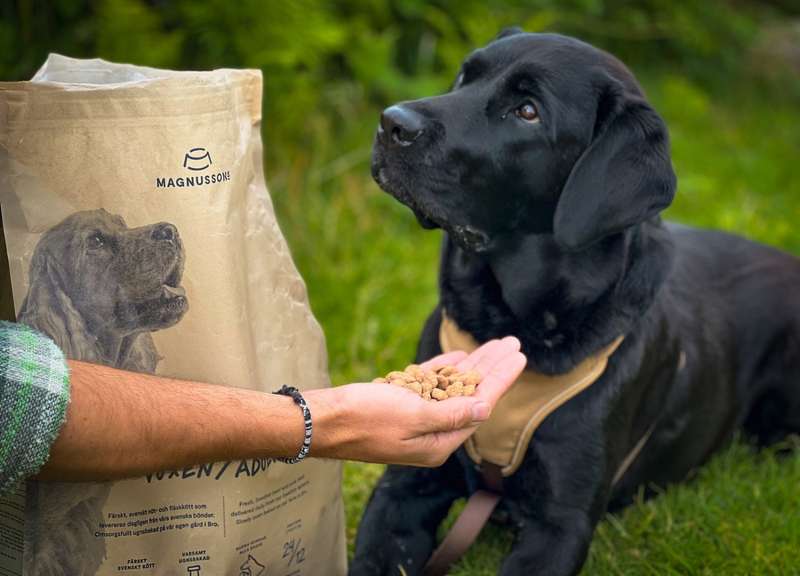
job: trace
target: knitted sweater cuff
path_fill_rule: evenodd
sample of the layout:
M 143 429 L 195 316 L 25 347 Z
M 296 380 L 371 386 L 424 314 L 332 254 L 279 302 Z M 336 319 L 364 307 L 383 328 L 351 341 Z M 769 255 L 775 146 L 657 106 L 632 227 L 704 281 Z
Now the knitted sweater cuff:
M 9 492 L 21 480 L 36 473 L 48 459 L 51 446 L 57 436 L 64 421 L 69 397 L 69 376 L 67 364 L 62 352 L 51 339 L 23 325 L 4 322 L 0 322 L 0 495 Z

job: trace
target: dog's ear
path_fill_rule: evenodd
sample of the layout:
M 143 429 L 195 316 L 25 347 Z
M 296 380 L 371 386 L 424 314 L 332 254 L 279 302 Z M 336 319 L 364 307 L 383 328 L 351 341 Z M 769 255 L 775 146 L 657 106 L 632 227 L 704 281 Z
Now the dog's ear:
M 501 30 L 496 36 L 493 40 L 498 40 L 519 34 L 525 33 L 523 29 L 517 26 L 508 27 Z
M 47 251 L 46 246 L 37 246 L 31 261 L 29 277 L 29 289 L 18 316 L 18 321 L 39 330 L 54 340 L 68 358 L 89 361 L 97 361 L 101 359 L 96 346 L 83 318 L 73 304 L 71 299 L 65 290 L 61 272 L 56 258 Z M 39 243 L 49 240 L 46 234 Z
M 618 232 L 654 216 L 671 204 L 676 190 L 676 178 L 670 160 L 668 131 L 662 119 L 642 96 L 627 93 L 615 79 L 610 88 L 598 101 L 598 110 L 593 141 L 576 163 L 563 188 L 554 216 L 554 236 L 559 245 L 571 251 L 580 250 L 609 235 Z

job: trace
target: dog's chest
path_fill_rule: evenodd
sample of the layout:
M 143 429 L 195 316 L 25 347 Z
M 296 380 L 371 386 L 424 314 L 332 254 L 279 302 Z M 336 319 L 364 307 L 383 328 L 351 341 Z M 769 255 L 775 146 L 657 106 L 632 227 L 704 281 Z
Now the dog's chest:
M 564 375 L 550 376 L 531 371 L 525 371 L 495 407 L 489 420 L 483 423 L 464 445 L 467 454 L 478 465 L 487 462 L 499 467 L 503 476 L 510 476 L 519 468 L 535 431 L 544 420 L 557 409 L 598 380 L 605 370 L 609 358 L 623 340 L 621 335 L 611 344 L 596 354 L 587 358 L 572 370 Z M 440 343 L 443 352 L 454 350 L 472 351 L 479 346 L 472 336 L 462 330 L 445 314 L 442 319 L 439 335 Z

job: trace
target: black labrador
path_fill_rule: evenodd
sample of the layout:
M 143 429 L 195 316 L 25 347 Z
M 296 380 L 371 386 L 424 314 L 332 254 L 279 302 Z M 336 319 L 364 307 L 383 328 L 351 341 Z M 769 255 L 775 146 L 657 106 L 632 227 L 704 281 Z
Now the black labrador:
M 499 573 L 506 575 L 538 573 L 550 576 L 576 574 L 583 566 L 595 526 L 607 511 L 629 503 L 639 485 L 676 483 L 705 461 L 741 428 L 765 444 L 800 428 L 800 259 L 733 235 L 663 223 L 658 214 L 671 203 L 676 187 L 665 123 L 648 102 L 631 72 L 615 57 L 578 40 L 554 34 L 529 34 L 513 29 L 467 57 L 450 93 L 392 106 L 383 112 L 373 150 L 373 174 L 380 186 L 410 208 L 424 228 L 442 227 L 445 231 L 440 270 L 440 302 L 424 326 L 417 357 L 418 362 L 440 353 L 438 333 L 442 310 L 479 342 L 511 334 L 520 338 L 531 369 L 547 374 L 562 374 L 624 334 L 624 340 L 600 380 L 549 416 L 536 432 L 520 469 L 505 480 L 504 510 L 516 529 L 516 540 Z M 481 476 L 462 449 L 436 469 L 390 466 L 371 497 L 360 526 L 351 575 L 419 574 L 436 543 L 436 529 L 454 501 L 481 487 Z M 643 437 L 645 446 L 617 483 L 611 482 L 623 459 Z

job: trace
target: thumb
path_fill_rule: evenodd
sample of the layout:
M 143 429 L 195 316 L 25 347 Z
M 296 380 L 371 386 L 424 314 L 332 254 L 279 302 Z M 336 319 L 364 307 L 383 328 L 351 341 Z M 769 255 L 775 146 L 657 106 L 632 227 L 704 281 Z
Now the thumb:
M 430 406 L 431 412 L 428 421 L 431 425 L 431 432 L 443 432 L 459 430 L 477 425 L 488 419 L 491 412 L 491 406 L 488 402 L 475 398 L 458 397 L 435 403 Z

